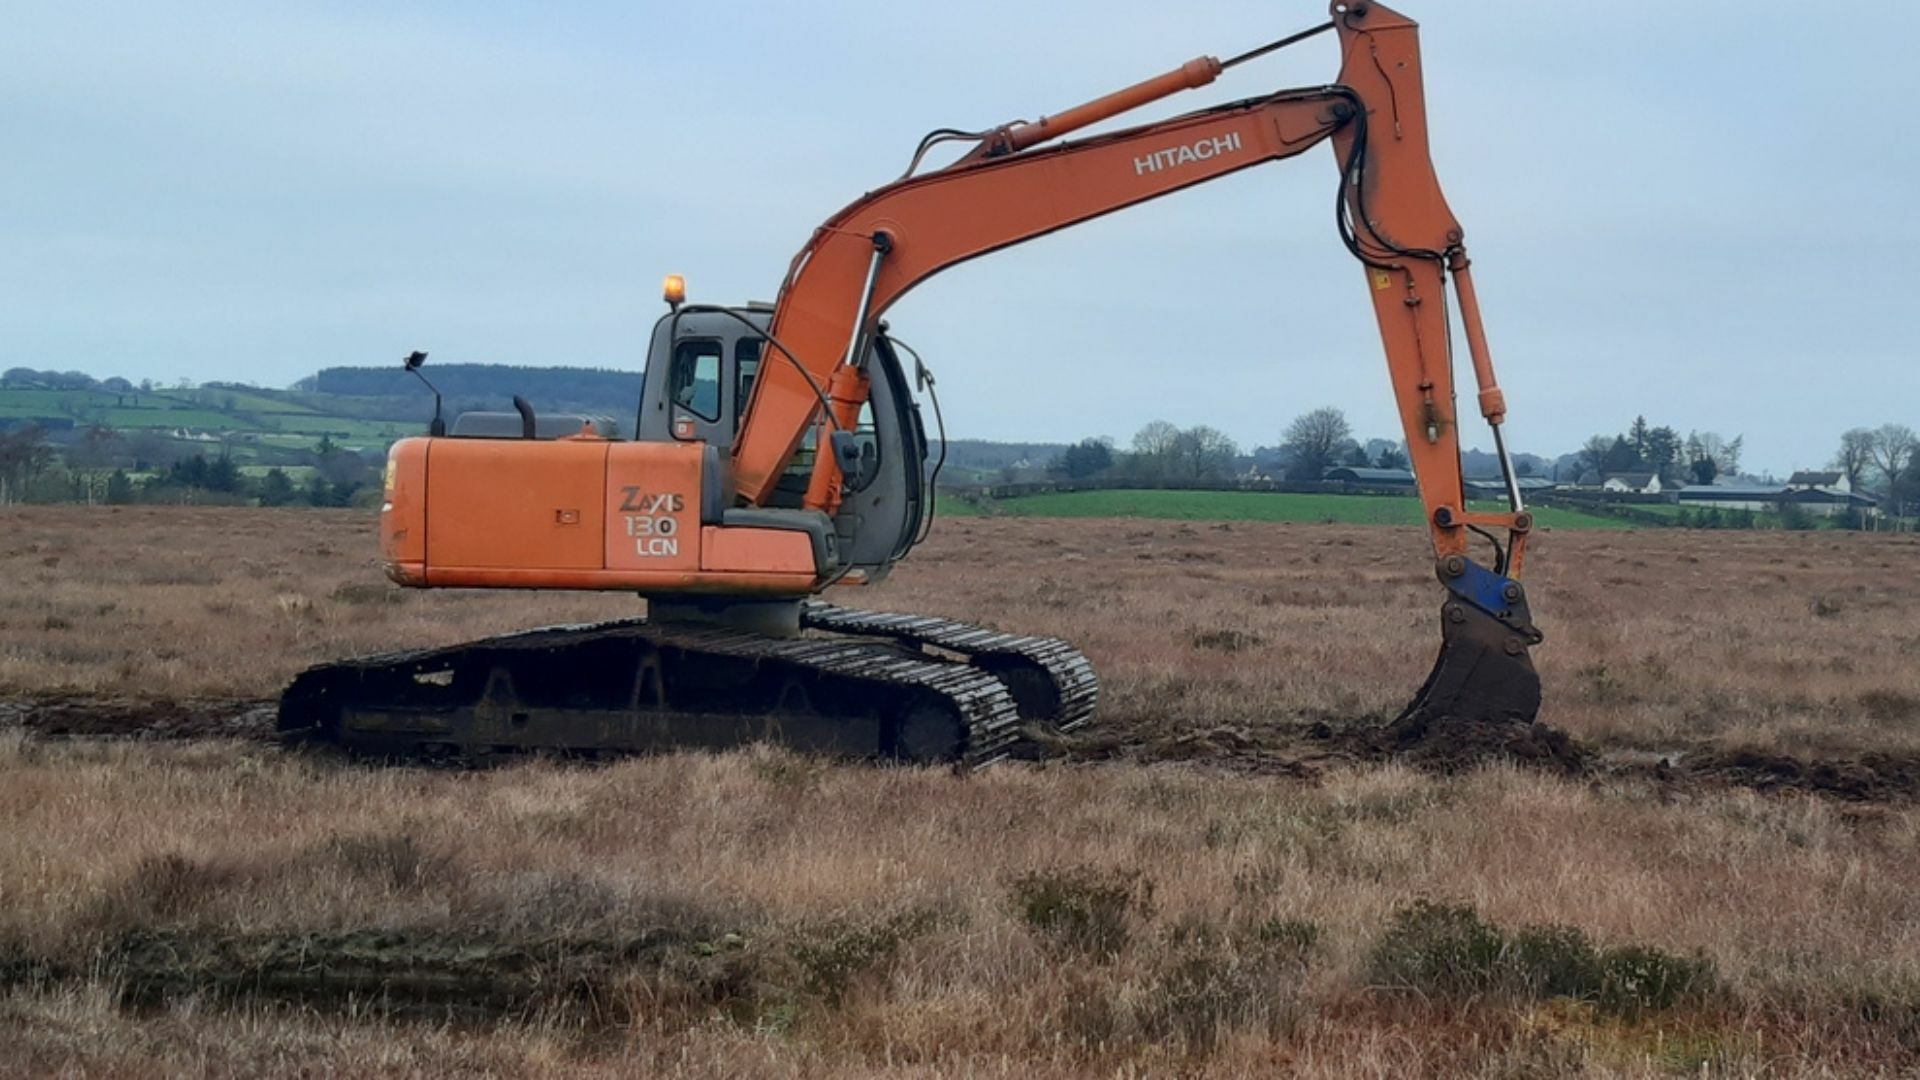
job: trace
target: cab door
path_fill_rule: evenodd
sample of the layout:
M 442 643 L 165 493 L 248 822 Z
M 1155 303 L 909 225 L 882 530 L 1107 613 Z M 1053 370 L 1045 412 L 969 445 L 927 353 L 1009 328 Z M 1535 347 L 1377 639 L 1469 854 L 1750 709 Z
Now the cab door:
M 927 498 L 925 468 L 927 446 L 924 428 L 906 375 L 891 343 L 884 335 L 875 337 L 869 356 L 870 395 L 854 437 L 860 450 L 860 463 L 846 472 L 847 490 L 835 521 L 844 562 L 866 569 L 875 581 L 916 542 Z
M 658 321 L 649 345 L 640 410 L 635 429 L 639 441 L 702 441 L 723 450 L 732 446 L 751 397 L 765 341 L 758 331 L 769 314 L 751 307 L 733 314 L 708 310 L 669 314 Z
M 675 341 L 668 365 L 665 408 L 669 411 L 669 435 L 676 441 L 701 441 L 724 447 L 731 443 L 734 427 L 727 388 L 726 339 L 718 337 L 690 337 Z

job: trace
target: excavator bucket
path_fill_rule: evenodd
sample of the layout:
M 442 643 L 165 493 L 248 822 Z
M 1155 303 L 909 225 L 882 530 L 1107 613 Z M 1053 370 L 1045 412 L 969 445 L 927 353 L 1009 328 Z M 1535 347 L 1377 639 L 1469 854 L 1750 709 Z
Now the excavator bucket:
M 1529 724 L 1536 718 L 1541 700 L 1540 681 L 1527 650 L 1539 634 L 1527 635 L 1475 606 L 1458 600 L 1450 600 L 1441 608 L 1442 644 L 1439 656 L 1421 689 L 1396 722 L 1400 725 L 1417 724 L 1423 728 L 1454 721 Z
M 1439 577 L 1451 593 L 1441 610 L 1442 643 L 1440 653 L 1422 688 L 1396 721 L 1395 729 L 1429 731 L 1448 725 L 1529 725 L 1536 719 L 1541 699 L 1540 683 L 1528 650 L 1543 639 L 1533 624 L 1523 589 L 1519 582 L 1456 555 L 1440 562 Z

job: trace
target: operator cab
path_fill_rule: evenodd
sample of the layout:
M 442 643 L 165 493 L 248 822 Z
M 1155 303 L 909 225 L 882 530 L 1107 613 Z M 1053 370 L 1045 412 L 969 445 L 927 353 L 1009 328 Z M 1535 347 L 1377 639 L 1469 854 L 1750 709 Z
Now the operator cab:
M 775 309 L 764 303 L 735 308 L 677 305 L 653 327 L 632 441 L 698 444 L 699 501 L 707 524 L 805 532 L 812 537 L 819 574 L 834 577 L 856 569 L 877 581 L 918 541 L 930 511 L 924 427 L 906 375 L 883 326 L 870 345 L 866 369 L 871 390 L 854 432 L 851 462 L 843 467 L 844 494 L 833 518 L 803 506 L 823 422 L 818 420 L 801 442 L 769 498 L 759 505 L 744 505 L 732 487 L 732 449 L 750 415 L 758 375 L 764 362 L 787 362 L 765 337 Z M 430 435 L 463 440 L 555 441 L 578 437 L 623 440 L 622 425 L 612 419 L 569 413 L 537 415 L 532 405 L 516 395 L 514 412 L 466 412 L 448 429 L 442 417 L 442 397 L 420 370 L 427 354 L 417 351 L 406 358 L 406 368 L 433 391 L 436 405 Z
M 765 332 L 773 316 L 772 304 L 752 303 L 740 308 L 689 307 L 672 311 L 656 322 L 650 343 L 635 437 L 643 441 L 701 441 L 717 449 L 724 468 L 730 469 L 731 450 L 750 412 L 754 387 L 762 364 L 788 362 L 768 345 Z M 897 353 L 883 332 L 870 347 L 868 370 L 872 389 L 854 434 L 860 464 L 846 471 L 847 491 L 835 523 L 843 563 L 864 568 L 875 578 L 917 540 L 927 502 L 925 467 L 927 443 L 923 424 Z M 802 442 L 764 510 L 799 510 L 813 466 L 818 425 Z

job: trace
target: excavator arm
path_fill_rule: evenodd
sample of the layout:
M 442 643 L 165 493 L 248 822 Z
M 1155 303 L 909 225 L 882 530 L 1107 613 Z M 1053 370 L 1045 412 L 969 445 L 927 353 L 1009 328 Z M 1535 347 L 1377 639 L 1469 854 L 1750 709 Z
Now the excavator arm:
M 1340 169 L 1336 216 L 1343 241 L 1362 263 L 1441 580 L 1447 588 L 1441 660 L 1406 716 L 1461 715 L 1533 719 L 1539 688 L 1526 649 L 1539 641 L 1518 579 L 1531 526 L 1500 434 L 1506 411 L 1487 347 L 1460 225 L 1448 208 L 1430 161 L 1416 23 L 1380 4 L 1337 0 L 1330 24 L 1225 62 L 1207 57 L 1052 118 L 980 132 L 973 150 L 945 169 L 905 177 L 857 200 L 819 227 L 792 263 L 776 304 L 768 338 L 793 362 L 765 365 L 733 453 L 735 494 L 748 505 L 763 505 L 804 439 L 819 432 L 806 505 L 832 514 L 840 502 L 842 477 L 830 434 L 853 429 L 867 394 L 866 343 L 889 306 L 923 280 L 956 263 L 1260 164 L 1290 158 L 1330 140 Z M 1211 82 L 1224 68 L 1327 29 L 1337 33 L 1343 62 L 1337 82 L 1244 100 L 1104 135 L 1046 146 L 1057 137 L 1170 94 Z M 1494 513 L 1468 508 L 1462 476 L 1447 285 L 1453 283 L 1482 416 L 1491 425 L 1507 481 L 1508 508 Z M 1471 533 L 1486 537 L 1494 553 L 1489 567 L 1469 556 Z

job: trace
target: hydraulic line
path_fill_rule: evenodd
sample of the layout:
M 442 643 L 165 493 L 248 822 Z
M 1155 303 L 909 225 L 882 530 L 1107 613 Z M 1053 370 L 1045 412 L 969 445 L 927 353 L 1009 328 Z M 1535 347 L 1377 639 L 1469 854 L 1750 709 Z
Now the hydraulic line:
M 801 375 L 818 401 L 829 425 L 837 429 L 839 425 L 833 416 L 825 393 L 813 377 L 786 346 L 768 330 L 760 328 L 731 308 L 717 305 L 684 305 L 674 311 L 669 331 L 669 342 L 676 338 L 679 317 L 686 313 L 709 314 L 722 314 L 739 322 L 757 336 L 765 338 Z
M 948 448 L 943 415 L 937 393 L 935 376 L 915 349 L 896 338 L 888 336 L 887 340 L 892 345 L 907 352 L 915 360 L 916 380 L 920 388 L 927 393 L 934 410 L 940 443 L 940 451 L 927 480 L 927 504 L 921 529 L 914 542 L 916 545 L 926 540 L 935 521 L 937 500 L 937 482 L 947 457 Z

